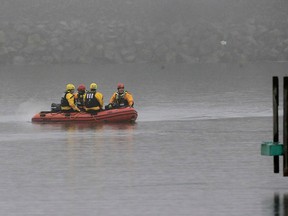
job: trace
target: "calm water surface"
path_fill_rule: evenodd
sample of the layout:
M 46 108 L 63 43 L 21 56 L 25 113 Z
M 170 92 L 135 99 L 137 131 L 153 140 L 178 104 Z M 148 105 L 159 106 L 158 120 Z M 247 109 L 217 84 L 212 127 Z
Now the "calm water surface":
M 278 64 L 230 65 L 183 65 L 165 66 L 149 65 L 85 66 L 81 65 L 51 66 L 2 67 L 0 84 L 0 136 L 0 215 L 12 216 L 19 215 L 39 215 L 74 216 L 78 215 L 131 216 L 237 215 L 285 215 L 288 191 L 287 180 L 280 174 L 273 174 L 273 158 L 260 155 L 260 142 L 272 139 L 271 94 L 272 75 L 276 75 L 281 78 L 287 75 L 287 64 Z M 88 85 L 92 82 L 96 82 L 107 103 L 118 81 L 124 82 L 127 89 L 133 93 L 139 115 L 136 124 L 106 124 L 102 125 L 84 124 L 31 124 L 31 116 L 41 110 L 49 110 L 51 102 L 58 102 L 67 82 L 71 82 L 77 85 L 81 83 Z

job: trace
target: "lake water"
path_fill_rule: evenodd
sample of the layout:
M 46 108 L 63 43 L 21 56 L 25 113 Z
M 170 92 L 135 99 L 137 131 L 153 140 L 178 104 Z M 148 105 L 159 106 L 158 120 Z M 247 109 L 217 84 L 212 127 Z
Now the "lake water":
M 86 216 L 144 216 L 237 215 L 270 216 L 287 214 L 288 200 L 287 178 L 283 177 L 282 169 L 279 174 L 273 174 L 273 158 L 259 155 L 262 141 L 272 140 L 272 76 L 280 76 L 280 94 L 282 94 L 282 77 L 288 75 L 288 63 L 259 63 L 243 65 L 208 64 L 182 65 L 115 65 L 93 66 L 89 65 L 19 66 L 1 66 L 0 71 L 0 136 L 0 215 L 11 216 L 21 215 Z M 71 82 L 77 85 L 83 83 L 87 86 L 92 82 L 96 82 L 106 105 L 118 82 L 124 82 L 127 90 L 132 91 L 135 101 L 135 107 L 139 115 L 136 124 L 104 124 L 100 125 L 82 124 L 32 124 L 31 119 L 34 114 L 42 110 L 49 110 L 51 103 L 59 101 L 66 84 Z M 280 120 L 280 140 L 282 136 L 282 124 Z M 282 96 L 280 96 L 280 115 L 282 108 Z

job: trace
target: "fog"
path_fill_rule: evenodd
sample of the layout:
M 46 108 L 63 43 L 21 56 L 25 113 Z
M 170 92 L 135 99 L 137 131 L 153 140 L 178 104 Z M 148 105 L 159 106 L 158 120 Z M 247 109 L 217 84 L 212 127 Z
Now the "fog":
M 34 64 L 67 63 L 137 63 L 141 62 L 154 63 L 234 62 L 259 61 L 286 61 L 288 57 L 287 18 L 287 12 L 288 2 L 281 0 L 275 1 L 259 0 L 124 0 L 2 0 L 0 10 L 0 64 Z
M 181 21 L 186 22 L 189 20 L 192 22 L 201 19 L 211 20 L 228 18 L 234 21 L 241 21 L 250 17 L 255 17 L 262 14 L 266 9 L 273 13 L 273 7 L 275 13 L 283 4 L 287 5 L 284 0 L 282 4 L 281 1 L 255 0 L 180 0 L 176 1 L 172 0 L 81 0 L 23 0 L 2 0 L 0 12 L 1 20 L 24 21 L 24 20 L 35 21 L 51 21 L 77 19 L 82 19 L 86 21 L 96 21 L 101 18 L 112 19 L 118 18 L 119 19 L 134 21 L 149 20 L 153 22 L 162 21 L 171 23 Z

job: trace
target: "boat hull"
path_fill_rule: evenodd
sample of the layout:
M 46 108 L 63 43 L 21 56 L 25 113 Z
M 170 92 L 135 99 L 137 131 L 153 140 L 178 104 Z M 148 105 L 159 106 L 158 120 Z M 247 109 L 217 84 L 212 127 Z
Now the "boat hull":
M 99 112 L 96 114 L 92 114 L 85 112 L 70 112 L 72 113 L 57 112 L 43 111 L 34 115 L 32 118 L 32 122 L 40 122 L 44 123 L 55 122 L 92 122 L 90 123 L 97 122 L 109 122 L 113 123 L 122 122 L 135 122 L 138 116 L 138 115 L 137 111 L 133 108 L 127 107 L 126 108 L 122 108 L 116 109 L 106 110 Z

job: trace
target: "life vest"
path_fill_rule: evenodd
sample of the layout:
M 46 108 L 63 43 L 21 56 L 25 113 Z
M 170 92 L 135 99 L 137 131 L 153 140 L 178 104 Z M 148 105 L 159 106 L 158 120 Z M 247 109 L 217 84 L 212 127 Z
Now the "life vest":
M 85 106 L 88 108 L 95 107 L 99 106 L 100 108 L 100 104 L 99 102 L 96 98 L 95 96 L 96 92 L 97 91 L 89 91 L 86 93 L 85 102 Z
M 121 94 L 118 93 L 120 92 L 116 92 L 115 98 L 116 100 L 116 104 L 120 107 L 128 106 L 128 102 L 125 98 L 127 91 L 125 91 Z
M 66 99 L 66 95 L 71 92 L 65 92 L 61 98 L 61 107 L 65 107 L 70 106 L 68 100 Z
M 85 92 L 84 94 L 77 93 L 77 96 L 76 103 L 78 107 L 83 107 L 84 105 L 84 96 Z

